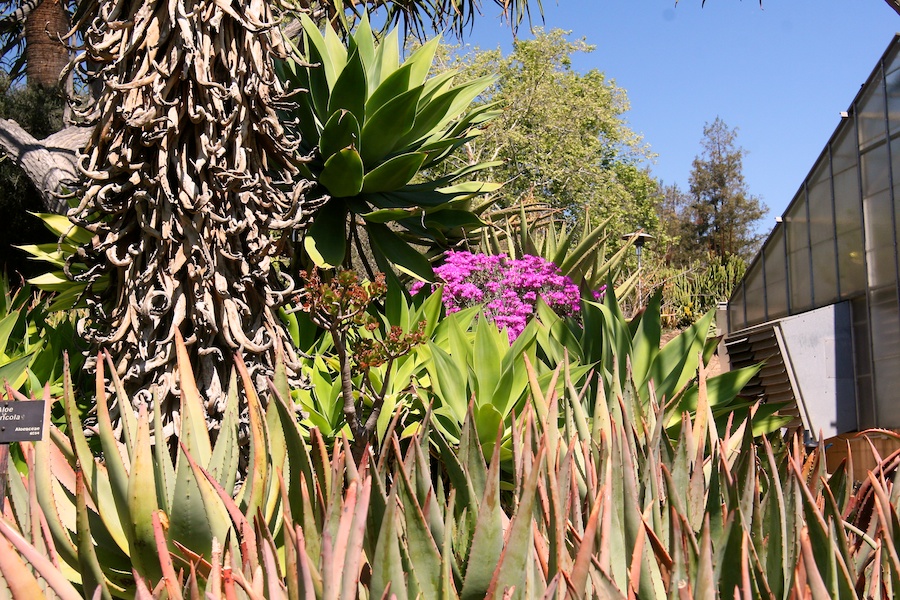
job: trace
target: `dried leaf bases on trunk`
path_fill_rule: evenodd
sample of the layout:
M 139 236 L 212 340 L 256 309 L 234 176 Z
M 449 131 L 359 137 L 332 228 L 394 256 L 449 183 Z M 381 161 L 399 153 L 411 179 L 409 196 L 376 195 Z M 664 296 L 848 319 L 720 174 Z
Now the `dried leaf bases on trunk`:
M 272 266 L 278 238 L 272 234 L 305 228 L 323 199 L 311 199 L 311 183 L 298 175 L 297 141 L 287 136 L 276 115 L 284 92 L 273 71 L 273 57 L 284 55 L 284 45 L 269 3 L 256 0 L 174 0 L 168 3 L 157 0 L 94 0 L 81 6 L 79 27 L 84 33 L 85 50 L 80 66 L 104 83 L 104 91 L 90 116 L 97 122 L 79 166 L 84 182 L 69 218 L 95 235 L 73 258 L 90 266 L 86 272 L 72 275 L 88 284 L 89 316 L 81 321 L 80 330 L 95 347 L 107 348 L 134 404 L 160 403 L 166 435 L 176 430 L 179 385 L 175 377 L 174 333 L 180 330 L 186 341 L 211 427 L 219 420 L 225 404 L 226 370 L 237 353 L 261 389 L 274 368 L 276 353 L 283 353 L 290 379 L 299 379 L 297 357 L 274 311 L 295 286 L 292 280 Z M 111 284 L 101 293 L 90 286 L 107 273 Z

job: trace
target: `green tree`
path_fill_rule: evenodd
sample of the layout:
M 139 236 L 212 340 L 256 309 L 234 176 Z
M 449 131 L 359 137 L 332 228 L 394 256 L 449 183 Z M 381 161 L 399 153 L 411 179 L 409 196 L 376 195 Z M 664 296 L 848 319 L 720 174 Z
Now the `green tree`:
M 749 260 L 755 253 L 763 236 L 757 227 L 768 210 L 759 197 L 750 194 L 743 173 L 743 157 L 747 154 L 737 143 L 737 129 L 729 128 L 721 118 L 717 117 L 713 122 L 705 124 L 701 155 L 695 158 L 689 180 L 690 205 L 681 214 L 681 226 L 688 233 L 680 239 L 682 251 L 690 255 L 692 247 L 701 253 L 706 252 L 718 258 L 735 255 Z
M 624 116 L 629 107 L 626 92 L 599 70 L 579 73 L 572 68 L 572 56 L 579 52 L 590 52 L 594 49 L 583 40 L 570 40 L 563 30 L 537 31 L 534 39 L 516 41 L 512 54 L 505 56 L 498 50 L 478 51 L 459 58 L 470 78 L 492 73 L 498 74 L 497 82 L 482 95 L 481 102 L 494 103 L 503 112 L 482 134 L 468 145 L 469 154 L 458 159 L 471 161 L 500 160 L 504 163 L 491 172 L 492 180 L 505 182 L 499 204 L 510 206 L 522 200 L 542 202 L 561 210 L 565 220 L 574 221 L 583 215 L 587 206 L 596 222 L 611 216 L 624 233 L 639 227 L 656 230 L 655 185 L 646 168 L 650 153 L 640 136 L 629 128 Z
M 689 264 L 699 256 L 706 255 L 706 251 L 693 242 L 692 200 L 690 195 L 682 190 L 677 184 L 667 185 L 661 182 L 658 189 L 659 202 L 657 208 L 660 227 L 660 233 L 657 247 L 659 251 L 658 255 L 665 265 L 680 266 Z

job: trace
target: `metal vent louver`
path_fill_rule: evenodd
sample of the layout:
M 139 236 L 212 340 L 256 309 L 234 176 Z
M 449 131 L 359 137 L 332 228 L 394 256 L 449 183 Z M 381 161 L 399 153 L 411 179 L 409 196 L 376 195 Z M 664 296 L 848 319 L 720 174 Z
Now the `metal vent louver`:
M 793 416 L 794 420 L 788 427 L 807 426 L 808 422 L 802 410 L 802 400 L 778 323 L 768 323 L 761 326 L 733 333 L 726 338 L 725 342 L 732 368 L 738 368 L 763 363 L 763 367 L 744 389 L 741 395 L 751 398 L 761 398 L 765 402 L 785 403 L 785 407 L 779 410 L 780 414 Z

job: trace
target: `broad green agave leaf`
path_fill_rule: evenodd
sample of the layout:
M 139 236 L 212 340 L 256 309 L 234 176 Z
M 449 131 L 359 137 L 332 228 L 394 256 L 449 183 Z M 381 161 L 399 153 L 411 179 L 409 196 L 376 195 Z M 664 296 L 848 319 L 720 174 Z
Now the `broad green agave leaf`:
M 467 187 L 463 186 L 475 173 L 490 168 L 492 163 L 473 164 L 433 181 L 419 181 L 423 169 L 435 167 L 478 133 L 478 126 L 493 116 L 491 107 L 470 108 L 472 103 L 494 80 L 489 77 L 456 84 L 452 72 L 429 78 L 439 39 L 431 39 L 400 63 L 398 34 L 395 29 L 378 42 L 365 17 L 348 39 L 346 48 L 329 26 L 323 34 L 305 14 L 301 18 L 306 52 L 279 65 L 279 72 L 291 88 L 310 91 L 296 95 L 297 106 L 284 120 L 298 123 L 302 152 L 313 157 L 304 167 L 331 197 L 332 211 L 315 217 L 329 222 L 325 228 L 310 227 L 314 241 L 303 243 L 309 263 L 321 267 L 334 267 L 336 260 L 349 261 L 349 251 L 335 248 L 341 242 L 348 246 L 356 228 L 361 226 L 372 241 L 374 257 L 381 270 L 394 265 L 420 279 L 433 280 L 430 259 L 484 224 L 464 201 L 496 191 L 494 184 L 473 182 Z M 345 235 L 336 237 L 335 218 L 343 218 Z M 426 209 L 430 218 L 422 218 Z

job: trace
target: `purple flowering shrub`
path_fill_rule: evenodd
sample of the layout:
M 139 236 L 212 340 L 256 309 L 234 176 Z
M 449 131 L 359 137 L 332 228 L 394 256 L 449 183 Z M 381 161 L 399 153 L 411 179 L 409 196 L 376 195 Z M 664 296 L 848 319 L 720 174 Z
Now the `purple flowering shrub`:
M 561 274 L 557 266 L 541 257 L 526 255 L 519 259 L 513 259 L 500 255 L 475 254 L 465 251 L 452 251 L 447 254 L 443 264 L 435 268 L 438 280 L 444 284 L 442 300 L 449 314 L 476 305 L 482 305 L 485 315 L 501 329 L 506 328 L 511 342 L 523 331 L 539 297 L 560 316 L 568 316 L 580 311 L 580 291 L 571 279 Z M 414 294 L 421 287 L 421 283 L 413 287 Z

